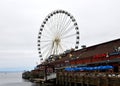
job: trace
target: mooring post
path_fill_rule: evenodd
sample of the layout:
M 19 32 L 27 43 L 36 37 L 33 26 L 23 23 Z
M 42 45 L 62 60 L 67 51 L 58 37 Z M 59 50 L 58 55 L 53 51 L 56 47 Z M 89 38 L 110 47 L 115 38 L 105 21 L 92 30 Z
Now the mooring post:
M 84 76 L 80 77 L 82 78 L 81 81 L 81 86 L 84 86 Z
M 99 77 L 96 78 L 98 79 L 97 86 L 100 86 L 101 80 L 101 78 Z
M 45 80 L 46 82 L 47 80 L 47 68 L 45 64 L 44 74 Z

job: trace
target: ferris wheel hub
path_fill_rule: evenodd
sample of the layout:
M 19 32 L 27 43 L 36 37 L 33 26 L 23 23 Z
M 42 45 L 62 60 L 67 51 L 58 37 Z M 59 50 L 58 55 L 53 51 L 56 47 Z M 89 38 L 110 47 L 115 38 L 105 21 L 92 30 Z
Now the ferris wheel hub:
M 56 38 L 55 37 L 54 42 L 59 43 L 60 41 L 60 39 L 58 38 Z

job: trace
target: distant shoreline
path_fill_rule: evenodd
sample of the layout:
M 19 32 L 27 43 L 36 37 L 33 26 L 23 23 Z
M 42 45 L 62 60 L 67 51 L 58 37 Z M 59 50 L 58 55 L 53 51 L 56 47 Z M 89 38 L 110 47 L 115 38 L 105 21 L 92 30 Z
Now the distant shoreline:
M 0 73 L 23 73 L 25 71 L 0 71 Z

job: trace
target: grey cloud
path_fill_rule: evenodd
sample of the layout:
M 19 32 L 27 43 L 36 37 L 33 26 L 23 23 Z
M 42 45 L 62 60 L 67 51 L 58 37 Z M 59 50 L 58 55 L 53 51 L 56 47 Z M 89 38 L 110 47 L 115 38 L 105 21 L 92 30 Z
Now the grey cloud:
M 35 64 L 35 61 L 40 61 L 38 60 L 39 58 L 37 52 L 37 38 L 39 29 L 42 22 L 47 15 L 52 11 L 56 9 L 61 9 L 65 10 L 69 12 L 74 16 L 77 21 L 78 25 L 80 29 L 80 46 L 84 44 L 88 45 L 89 46 L 115 39 L 120 38 L 120 33 L 119 35 L 120 29 L 120 10 L 119 12 L 120 4 L 119 6 L 120 2 L 119 0 L 1 0 L 0 3 L 0 59 L 0 63 L 5 65 L 0 65 L 0 69 L 2 67 L 7 67 L 9 63 L 10 62 L 5 60 L 10 60 L 11 64 L 13 59 L 16 60 L 16 65 L 18 64 L 19 66 L 25 64 L 26 65 Z M 23 64 L 20 63 L 23 61 L 24 58 L 24 60 Z M 20 52 L 23 51 L 22 53 L 17 53 Z M 25 62 L 28 60 L 28 63 Z M 7 51 L 3 53 L 3 51 Z M 13 64 L 10 66 L 14 66 Z M 30 52 L 29 54 L 27 53 Z M 11 60 L 9 59 L 12 58 Z M 29 60 L 27 59 L 30 58 Z M 34 58 L 34 63 L 33 61 Z

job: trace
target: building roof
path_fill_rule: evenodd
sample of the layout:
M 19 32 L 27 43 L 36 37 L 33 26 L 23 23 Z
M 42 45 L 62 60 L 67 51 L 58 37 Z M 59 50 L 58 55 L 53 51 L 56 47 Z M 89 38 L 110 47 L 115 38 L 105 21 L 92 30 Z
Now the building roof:
M 74 53 L 75 55 L 76 53 L 77 52 L 81 59 L 82 58 L 93 56 L 98 54 L 102 54 L 111 52 L 115 51 L 116 48 L 120 47 L 120 39 L 115 39 L 117 40 L 114 40 L 103 43 L 92 46 L 84 48 L 79 50 Z

